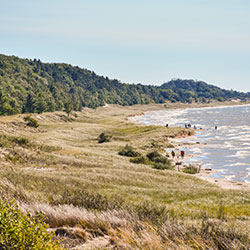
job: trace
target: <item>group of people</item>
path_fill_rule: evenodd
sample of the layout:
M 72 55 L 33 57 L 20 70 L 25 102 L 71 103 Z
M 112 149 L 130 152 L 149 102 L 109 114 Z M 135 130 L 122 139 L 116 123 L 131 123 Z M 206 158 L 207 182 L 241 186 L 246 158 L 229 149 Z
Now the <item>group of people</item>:
M 185 124 L 185 128 L 191 128 L 192 127 L 191 124 Z
M 188 129 L 188 128 L 192 128 L 192 125 L 190 124 L 185 124 L 185 128 Z M 196 124 L 195 126 L 194 124 L 193 129 L 197 129 Z M 215 130 L 219 129 L 218 128 L 217 124 L 215 127 Z M 200 129 L 202 129 L 201 127 Z
M 180 156 L 182 157 L 183 160 L 185 154 L 184 150 L 181 150 L 180 152 Z M 171 151 L 172 158 L 175 158 L 176 154 L 174 150 Z M 178 154 L 177 158 L 179 156 Z
M 186 129 L 190 128 L 191 130 L 192 126 L 191 124 L 185 124 L 185 127 Z M 193 129 L 197 129 L 196 124 L 195 126 L 194 124 Z M 217 128 L 219 127 L 215 126 L 215 130 L 219 129 Z M 167 129 L 169 126 L 167 123 L 166 125 Z M 200 129 L 202 129 L 201 127 Z

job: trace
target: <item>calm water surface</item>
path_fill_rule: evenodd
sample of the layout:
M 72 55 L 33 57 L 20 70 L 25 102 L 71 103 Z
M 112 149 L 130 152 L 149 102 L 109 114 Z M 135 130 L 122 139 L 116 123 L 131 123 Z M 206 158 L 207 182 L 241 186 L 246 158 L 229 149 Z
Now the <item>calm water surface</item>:
M 207 108 L 185 109 L 155 111 L 146 114 L 146 115 L 133 118 L 134 121 L 149 125 L 164 125 L 168 123 L 171 126 L 179 126 L 184 127 L 184 125 L 189 123 L 197 126 L 196 135 L 189 138 L 179 139 L 179 141 L 207 143 L 204 147 L 194 146 L 187 151 L 195 156 L 189 160 L 190 162 L 201 164 L 203 168 L 208 167 L 217 170 L 216 177 L 221 177 L 237 181 L 246 182 L 250 182 L 250 105 L 245 105 L 243 106 Z M 219 126 L 217 130 L 215 130 L 215 126 Z

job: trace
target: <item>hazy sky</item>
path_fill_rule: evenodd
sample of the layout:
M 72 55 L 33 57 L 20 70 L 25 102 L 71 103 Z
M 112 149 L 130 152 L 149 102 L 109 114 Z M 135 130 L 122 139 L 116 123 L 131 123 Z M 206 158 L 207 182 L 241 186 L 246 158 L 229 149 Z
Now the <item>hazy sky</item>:
M 27 58 L 38 58 L 46 62 L 65 62 L 92 70 L 99 74 L 119 79 L 123 82 L 159 85 L 173 78 L 195 79 L 204 81 L 228 89 L 233 89 L 243 91 L 250 91 L 250 0 L 110 0 L 0 0 L 0 53 Z

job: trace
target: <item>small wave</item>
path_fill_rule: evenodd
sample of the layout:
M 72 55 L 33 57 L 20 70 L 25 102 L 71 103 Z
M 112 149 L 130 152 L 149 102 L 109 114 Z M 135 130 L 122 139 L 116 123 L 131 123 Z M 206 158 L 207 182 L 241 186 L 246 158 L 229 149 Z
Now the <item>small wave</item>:
M 250 152 L 248 151 L 240 151 L 236 152 L 236 153 L 237 154 L 226 156 L 230 158 L 232 157 L 233 158 L 245 158 L 250 157 Z
M 233 175 L 225 175 L 224 177 L 226 178 L 224 179 L 231 180 L 237 176 Z
M 246 164 L 247 163 L 243 163 L 237 162 L 239 163 L 236 163 L 225 165 L 225 167 L 229 167 L 240 166 L 245 166 Z

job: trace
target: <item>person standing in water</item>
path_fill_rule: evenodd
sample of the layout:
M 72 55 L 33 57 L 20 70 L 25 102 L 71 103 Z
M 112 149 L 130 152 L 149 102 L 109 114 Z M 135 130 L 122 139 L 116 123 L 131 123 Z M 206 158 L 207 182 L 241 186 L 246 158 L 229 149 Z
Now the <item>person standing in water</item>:
M 174 153 L 173 149 L 171 153 L 173 158 L 175 157 L 175 151 Z
M 185 153 L 182 149 L 181 154 L 182 160 L 184 157 Z

